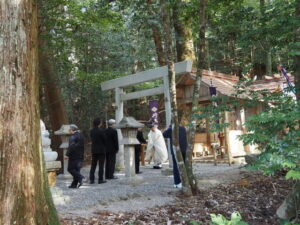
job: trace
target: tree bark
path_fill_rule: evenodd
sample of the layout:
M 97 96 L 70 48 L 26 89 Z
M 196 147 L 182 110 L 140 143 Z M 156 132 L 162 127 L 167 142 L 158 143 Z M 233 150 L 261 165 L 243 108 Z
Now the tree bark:
M 179 132 L 177 107 L 176 94 L 175 72 L 174 65 L 174 57 L 172 49 L 172 42 L 171 35 L 169 11 L 168 12 L 167 0 L 160 0 L 161 6 L 162 20 L 162 24 L 164 33 L 165 47 L 167 56 L 168 74 L 169 81 L 170 87 L 171 105 L 172 109 L 172 119 L 174 126 L 172 130 L 172 135 L 173 145 L 176 152 L 176 158 L 181 177 L 183 189 L 182 190 L 184 195 L 188 196 L 192 196 L 191 186 L 188 178 L 187 173 L 182 155 L 179 147 L 178 140 Z
M 176 43 L 177 57 L 177 61 L 192 60 L 195 64 L 196 60 L 192 36 L 191 21 L 191 16 L 189 19 L 185 19 L 181 18 L 182 14 L 183 3 L 182 0 L 177 0 L 174 2 L 173 9 L 173 20 L 175 32 Z
M 193 193 L 197 192 L 197 185 L 196 180 L 193 174 L 192 161 L 192 156 L 194 147 L 195 135 L 196 128 L 197 122 L 196 118 L 193 116 L 197 111 L 200 94 L 200 90 L 202 75 L 202 70 L 207 68 L 205 56 L 206 56 L 205 52 L 206 42 L 205 36 L 206 26 L 206 8 L 207 4 L 206 0 L 199 0 L 199 22 L 200 26 L 199 33 L 199 48 L 197 61 L 197 65 L 196 80 L 194 86 L 192 102 L 192 108 L 191 112 L 190 121 L 191 126 L 189 131 L 188 140 L 189 146 L 187 150 L 187 157 L 186 164 L 187 172 L 189 175 L 189 180 L 192 187 Z
M 38 61 L 37 48 L 38 43 L 37 38 L 37 8 L 36 1 L 28 0 L 10 1 L 12 0 L 5 0 L 0 2 L 1 15 L 0 26 L 1 39 L 0 50 L 2 57 L 0 63 L 1 72 L 0 77 L 0 157 L 0 200 L 1 204 L 0 211 L 0 225 L 20 224 L 29 225 L 59 224 L 55 209 L 53 206 L 52 198 L 48 188 L 46 176 L 44 172 L 44 166 L 41 145 L 38 87 L 37 65 Z M 50 211 L 54 213 L 49 216 Z
M 149 23 L 149 24 L 151 27 L 152 31 L 152 35 L 156 49 L 157 58 L 160 66 L 165 66 L 166 64 L 165 53 L 163 47 L 162 41 L 160 28 L 158 24 L 154 22 Z M 157 16 L 156 13 L 154 13 L 152 6 L 152 0 L 147 0 L 148 10 L 148 14 L 151 20 L 155 20 Z

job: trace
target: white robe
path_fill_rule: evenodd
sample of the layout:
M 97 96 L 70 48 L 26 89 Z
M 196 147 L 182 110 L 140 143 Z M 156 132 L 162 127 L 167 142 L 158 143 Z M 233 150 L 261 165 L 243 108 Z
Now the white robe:
M 150 130 L 149 134 L 148 135 L 148 141 L 145 159 L 145 161 L 149 161 L 149 163 L 154 156 L 154 162 L 157 163 L 161 163 L 165 162 L 168 158 L 168 154 L 166 144 L 163 136 L 161 131 L 157 129 L 155 129 L 155 131 Z

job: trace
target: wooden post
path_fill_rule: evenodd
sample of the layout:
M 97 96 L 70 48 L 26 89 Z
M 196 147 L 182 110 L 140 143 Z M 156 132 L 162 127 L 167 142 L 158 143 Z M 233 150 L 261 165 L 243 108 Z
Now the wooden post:
M 230 129 L 231 128 L 227 127 L 225 129 L 225 142 L 228 156 L 229 164 L 230 166 L 232 162 L 232 157 L 230 145 L 229 131 Z M 225 114 L 225 121 L 224 121 L 225 123 L 229 123 L 229 112 L 226 111 Z
M 115 100 L 116 108 L 115 115 L 116 123 L 119 123 L 123 117 L 123 102 L 121 96 L 123 94 L 123 90 L 124 89 L 116 87 L 118 88 L 115 88 Z M 117 154 L 116 165 L 116 169 L 119 170 L 124 169 L 124 145 L 119 144 L 119 150 Z M 117 129 L 118 135 L 118 139 L 119 143 L 120 143 L 123 137 L 120 129 Z

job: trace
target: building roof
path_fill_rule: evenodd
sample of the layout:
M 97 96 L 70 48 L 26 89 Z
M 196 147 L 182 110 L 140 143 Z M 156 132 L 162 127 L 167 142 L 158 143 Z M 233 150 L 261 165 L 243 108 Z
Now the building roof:
M 208 87 L 212 86 L 216 87 L 218 93 L 222 95 L 231 96 L 235 91 L 234 87 L 237 83 L 239 81 L 239 77 L 225 74 L 206 70 L 202 70 L 202 85 Z M 276 78 L 274 77 L 268 77 L 268 79 L 260 80 L 255 81 L 249 88 L 253 90 L 269 90 L 271 91 L 282 90 L 282 88 L 286 86 L 287 83 L 285 78 L 281 77 Z M 190 86 L 194 84 L 196 77 L 195 73 L 187 73 L 180 76 L 177 82 L 177 87 Z M 291 82 L 295 81 L 292 75 L 290 78 Z

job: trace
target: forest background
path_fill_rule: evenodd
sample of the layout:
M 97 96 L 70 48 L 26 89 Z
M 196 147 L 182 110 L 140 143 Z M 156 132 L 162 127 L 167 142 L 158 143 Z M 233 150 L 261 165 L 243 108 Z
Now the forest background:
M 51 130 L 57 130 L 61 124 L 69 122 L 76 123 L 87 137 L 92 121 L 95 117 L 100 117 L 105 120 L 114 117 L 114 92 L 102 92 L 100 86 L 101 82 L 156 67 L 166 65 L 164 44 L 162 32 L 159 1 L 152 0 L 118 1 L 83 0 L 77 1 L 62 0 L 44 1 L 40 0 L 40 24 L 39 28 L 40 48 L 40 63 L 42 118 Z M 229 74 L 253 76 L 257 75 L 259 80 L 264 75 L 270 75 L 277 72 L 277 64 L 281 63 L 291 72 L 295 71 L 297 65 L 293 59 L 296 53 L 297 37 L 296 0 L 212 0 L 206 2 L 205 27 L 205 51 L 203 59 L 203 69 L 209 69 Z M 173 49 L 177 61 L 188 59 L 194 60 L 199 51 L 199 1 L 191 0 L 171 1 L 171 35 L 174 41 Z M 148 120 L 148 99 L 144 99 L 128 101 L 125 106 L 125 115 L 129 115 L 141 120 Z M 158 81 L 132 87 L 133 91 L 158 85 Z

